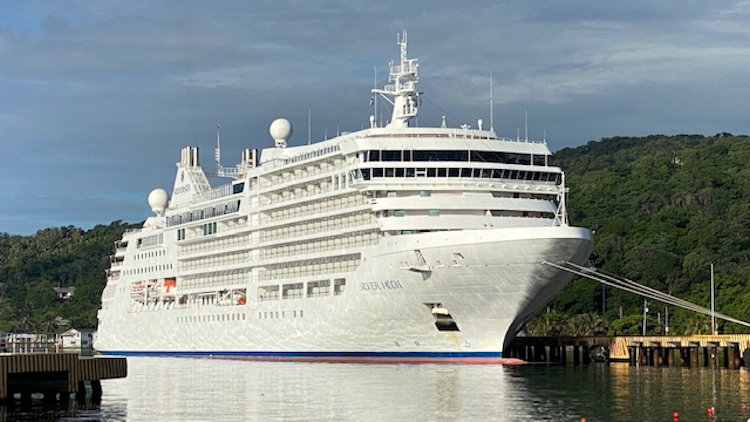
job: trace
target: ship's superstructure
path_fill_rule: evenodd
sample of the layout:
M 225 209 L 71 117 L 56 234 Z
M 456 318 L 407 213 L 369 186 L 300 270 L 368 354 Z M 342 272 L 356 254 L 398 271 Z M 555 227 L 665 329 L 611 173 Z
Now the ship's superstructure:
M 285 119 L 274 120 L 270 130 L 276 146 L 262 151 L 246 150 L 236 168 L 218 170 L 234 179 L 228 184 L 212 188 L 199 163 L 197 147 L 183 148 L 171 194 L 158 188 L 148 196 L 154 215 L 138 230 L 129 231 L 117 242 L 103 295 L 95 346 L 101 353 L 199 355 L 269 359 L 380 360 L 450 360 L 500 361 L 503 348 L 527 320 L 570 280 L 570 275 L 540 262 L 583 262 L 591 248 L 591 232 L 566 223 L 564 172 L 549 163 L 550 150 L 542 143 L 500 138 L 491 130 L 460 128 L 428 128 L 408 126 L 418 112 L 417 61 L 407 57 L 405 33 L 398 41 L 401 51 L 399 64 L 391 64 L 391 84 L 372 92 L 384 96 L 394 108 L 389 124 L 379 128 L 371 115 L 369 128 L 308 145 L 288 146 L 292 126 Z

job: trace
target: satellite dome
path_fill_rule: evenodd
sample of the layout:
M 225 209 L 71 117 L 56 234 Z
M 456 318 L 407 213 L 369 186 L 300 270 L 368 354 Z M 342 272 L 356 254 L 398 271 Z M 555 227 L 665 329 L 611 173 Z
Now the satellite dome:
M 162 214 L 167 207 L 169 202 L 168 194 L 164 189 L 158 188 L 160 189 L 153 189 L 148 196 L 148 201 L 149 205 L 154 213 L 158 214 Z
M 286 142 L 291 136 L 293 132 L 292 126 L 290 122 L 284 118 L 278 118 L 272 122 L 269 128 L 269 132 L 271 136 L 274 140 L 277 147 L 281 148 L 286 147 Z

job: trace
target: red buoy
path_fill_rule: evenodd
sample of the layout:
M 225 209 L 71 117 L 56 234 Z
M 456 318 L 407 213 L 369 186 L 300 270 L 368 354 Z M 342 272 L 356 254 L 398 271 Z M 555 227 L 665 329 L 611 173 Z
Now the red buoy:
M 586 418 L 582 418 L 581 417 L 580 422 L 587 422 Z
M 746 404 L 742 404 L 741 406 L 741 410 L 743 413 L 747 411 L 747 407 Z
M 708 407 L 707 410 L 707 415 L 709 419 L 713 419 L 714 414 L 714 410 L 713 407 Z
M 673 422 L 679 422 L 679 414 L 678 412 L 674 412 L 672 416 L 673 416 Z

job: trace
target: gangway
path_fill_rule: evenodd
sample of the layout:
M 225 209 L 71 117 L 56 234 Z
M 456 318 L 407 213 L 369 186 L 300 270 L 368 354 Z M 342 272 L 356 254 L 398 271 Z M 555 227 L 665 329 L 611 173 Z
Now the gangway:
M 643 285 L 623 277 L 618 277 L 601 272 L 592 267 L 586 267 L 567 261 L 561 264 L 558 264 L 543 260 L 541 263 L 562 270 L 596 281 L 602 284 L 642 296 L 659 302 L 689 310 L 745 326 L 750 327 L 750 323 L 733 318 L 725 314 L 720 313 L 660 291 Z

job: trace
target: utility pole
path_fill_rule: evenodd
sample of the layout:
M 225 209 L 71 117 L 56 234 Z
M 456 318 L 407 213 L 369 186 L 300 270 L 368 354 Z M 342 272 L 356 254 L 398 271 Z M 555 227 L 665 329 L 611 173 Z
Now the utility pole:
M 714 272 L 714 267 L 712 262 L 710 267 L 711 283 L 711 331 L 713 335 L 718 334 L 716 329 L 715 310 L 715 295 Z

